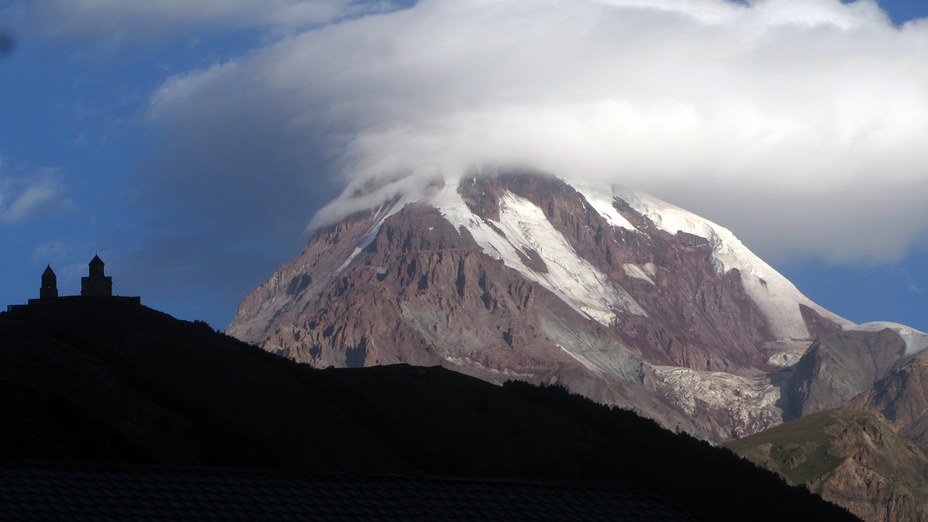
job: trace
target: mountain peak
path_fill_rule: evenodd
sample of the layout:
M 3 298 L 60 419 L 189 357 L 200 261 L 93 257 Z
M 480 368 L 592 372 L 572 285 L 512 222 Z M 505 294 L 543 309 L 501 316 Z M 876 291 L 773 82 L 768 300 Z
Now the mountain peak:
M 518 171 L 435 181 L 414 188 L 404 179 L 344 195 L 352 212 L 342 220 L 319 228 L 302 254 L 244 300 L 229 333 L 283 355 L 319 366 L 350 366 L 394 363 L 440 364 L 496 383 L 513 377 L 534 382 L 558 382 L 599 401 L 633 407 L 669 426 L 721 441 L 782 421 L 776 371 L 796 360 L 817 335 L 852 325 L 812 302 L 723 227 L 653 197 L 617 186 L 582 184 L 539 173 Z M 679 379 L 696 381 L 703 390 L 686 391 Z M 757 391 L 749 397 L 742 393 L 746 386 Z

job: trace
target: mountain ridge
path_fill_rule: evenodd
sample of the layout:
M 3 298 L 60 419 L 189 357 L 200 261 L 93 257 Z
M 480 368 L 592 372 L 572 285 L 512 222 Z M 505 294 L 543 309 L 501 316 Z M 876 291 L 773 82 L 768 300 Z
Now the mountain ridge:
M 622 187 L 575 184 L 543 173 L 521 171 L 422 184 L 414 193 L 402 192 L 409 180 L 390 182 L 343 198 L 361 197 L 355 209 L 379 199 L 383 204 L 319 228 L 302 254 L 283 267 L 244 300 L 229 332 L 284 357 L 322 367 L 371 366 L 401 362 L 441 366 L 494 383 L 516 379 L 538 384 L 556 384 L 600 403 L 629 408 L 671 430 L 685 432 L 717 444 L 765 434 L 779 426 L 802 448 L 803 423 L 784 422 L 839 408 L 854 408 L 901 446 L 928 441 L 928 335 L 895 323 L 852 324 L 811 301 L 785 278 L 747 249 L 729 230 L 675 206 Z M 868 520 L 889 522 L 893 513 L 916 513 L 912 496 L 923 478 L 916 469 L 893 485 L 891 476 L 866 464 L 895 459 L 876 446 L 864 458 L 849 461 L 827 480 L 836 500 Z M 903 494 L 904 509 L 882 492 L 891 487 Z M 770 467 L 788 478 L 789 466 Z M 860 486 L 860 481 L 884 485 L 875 489 Z M 816 476 L 802 483 L 817 488 Z M 830 441 L 838 453 L 849 449 Z
M 852 325 L 811 302 L 784 278 L 745 248 L 727 229 L 651 197 L 612 187 L 572 186 L 562 179 L 532 171 L 428 183 L 418 198 L 396 193 L 380 206 L 351 214 L 343 221 L 320 227 L 301 254 L 245 299 L 228 333 L 293 359 L 324 367 L 395 363 L 438 364 L 497 383 L 506 378 L 562 384 L 597 401 L 634 408 L 668 426 L 722 442 L 782 422 L 778 371 L 796 361 L 815 336 Z M 695 398 L 704 414 L 694 420 L 693 391 L 681 389 L 675 368 L 687 369 L 685 378 L 706 384 L 707 396 Z M 758 390 L 753 400 L 740 395 L 743 386 Z M 764 412 L 756 415 L 756 403 L 764 403 Z

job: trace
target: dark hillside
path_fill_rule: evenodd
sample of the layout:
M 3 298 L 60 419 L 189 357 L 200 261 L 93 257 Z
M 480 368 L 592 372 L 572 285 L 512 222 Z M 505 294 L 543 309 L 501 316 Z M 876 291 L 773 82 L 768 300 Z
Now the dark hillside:
M 0 400 L 9 429 L 3 430 L 0 458 L 215 465 L 267 468 L 370 470 L 411 470 L 370 434 L 337 409 L 317 399 L 285 361 L 213 331 L 204 324 L 183 322 L 151 309 L 103 300 L 95 303 L 59 302 L 0 314 Z M 342 444 L 353 451 L 318 447 L 321 440 Z
M 0 458 L 10 460 L 74 461 L 195 466 L 221 466 L 317 472 L 391 473 L 608 482 L 618 482 L 671 501 L 709 520 L 854 520 L 849 514 L 723 450 L 664 429 L 631 413 L 599 405 L 558 388 L 540 388 L 516 382 L 499 387 L 440 368 L 421 368 L 402 365 L 361 369 L 317 370 L 277 357 L 209 329 L 206 325 L 179 321 L 151 309 L 110 301 L 74 301 L 28 307 L 0 314 L 0 409 L 6 426 L 0 435 Z

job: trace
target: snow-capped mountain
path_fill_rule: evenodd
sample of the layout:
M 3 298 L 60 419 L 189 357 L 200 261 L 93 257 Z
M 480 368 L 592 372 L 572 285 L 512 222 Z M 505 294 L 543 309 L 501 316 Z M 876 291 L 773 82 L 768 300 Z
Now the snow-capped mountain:
M 346 194 L 338 204 L 358 211 L 318 228 L 303 253 L 245 299 L 228 333 L 276 353 L 318 366 L 354 366 L 399 363 L 441 365 L 494 382 L 515 379 L 559 384 L 599 401 L 635 409 L 667 426 L 719 441 L 753 433 L 783 421 L 782 369 L 796 362 L 815 337 L 854 325 L 810 301 L 782 276 L 752 253 L 727 229 L 656 198 L 621 187 L 571 183 L 535 172 L 436 181 L 413 197 L 388 185 Z

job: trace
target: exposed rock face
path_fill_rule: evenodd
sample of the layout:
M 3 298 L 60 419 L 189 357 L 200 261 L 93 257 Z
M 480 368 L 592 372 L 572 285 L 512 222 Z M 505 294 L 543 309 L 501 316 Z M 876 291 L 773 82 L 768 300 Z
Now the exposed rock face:
M 923 351 L 900 364 L 853 401 L 852 406 L 879 416 L 895 429 L 900 434 L 923 446 L 928 446 L 928 353 Z
M 789 396 L 792 418 L 844 405 L 857 395 L 866 390 L 885 375 L 905 354 L 906 344 L 898 334 L 888 328 L 877 332 L 853 331 L 840 331 L 824 336 L 816 341 L 795 367 L 795 372 L 789 388 Z
M 572 186 L 557 178 L 535 174 L 515 174 L 433 184 L 421 198 L 398 197 L 318 230 L 301 256 L 285 266 L 244 300 L 228 333 L 273 352 L 318 366 L 361 366 L 398 363 L 440 365 L 497 383 L 510 379 L 562 384 L 597 401 L 632 408 L 668 426 L 718 441 L 744 435 L 782 422 L 782 400 L 775 361 L 792 361 L 817 336 L 850 324 L 812 303 L 722 227 L 653 198 L 614 187 Z
M 789 416 L 801 418 L 731 444 L 733 449 L 780 473 L 794 484 L 803 484 L 868 521 L 928 520 L 928 461 L 925 449 L 912 444 L 926 445 L 928 439 L 928 335 L 898 324 L 888 323 L 868 323 L 820 337 L 802 357 L 788 386 Z
M 928 442 L 928 334 L 895 323 L 875 322 L 860 325 L 824 336 L 816 341 L 798 362 L 788 388 L 789 409 L 788 416 L 792 418 L 835 407 L 849 405 L 880 417 L 904 436 L 923 445 Z
M 729 444 L 729 448 L 760 465 L 779 473 L 794 485 L 803 484 L 826 499 L 844 507 L 864 520 L 873 522 L 914 521 L 928 521 L 928 460 L 924 450 L 898 434 L 879 418 L 848 408 L 839 408 L 813 414 Z

